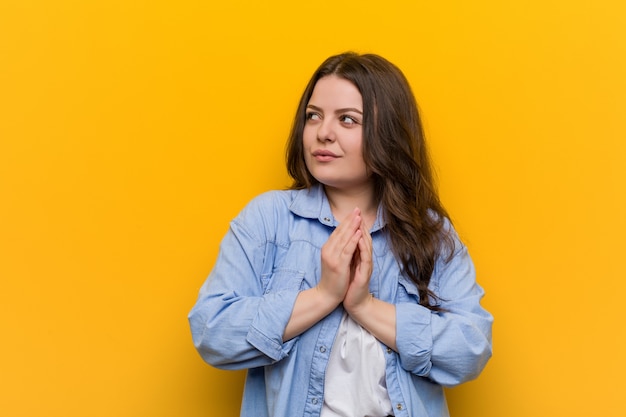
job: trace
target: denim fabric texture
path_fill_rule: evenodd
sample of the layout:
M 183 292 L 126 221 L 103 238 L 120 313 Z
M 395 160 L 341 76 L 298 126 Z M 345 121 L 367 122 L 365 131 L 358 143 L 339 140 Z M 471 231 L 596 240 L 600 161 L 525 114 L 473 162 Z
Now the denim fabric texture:
M 253 199 L 232 222 L 221 244 L 219 255 L 189 315 L 193 341 L 199 353 L 206 362 L 220 369 L 248 369 L 240 414 L 244 417 L 270 417 L 319 416 L 324 398 L 324 375 L 330 352 L 343 312 L 341 306 L 301 335 L 284 342 L 282 336 L 298 293 L 317 284 L 321 273 L 320 250 L 337 225 L 322 186 L 315 186 L 307 190 L 269 191 Z M 385 236 L 381 209 L 370 232 L 373 240 L 373 269 L 369 289 L 376 298 L 396 305 L 397 353 L 380 343 L 386 359 L 386 381 L 395 416 L 443 417 L 449 415 L 443 389 L 476 378 L 491 356 L 491 330 L 493 318 L 480 304 L 484 290 L 476 283 L 474 266 L 466 248 L 448 222 L 448 229 L 455 239 L 456 246 L 451 260 L 438 259 L 431 280 L 431 288 L 441 299 L 437 301 L 446 311 L 438 314 L 418 304 L 418 288 L 402 273 Z

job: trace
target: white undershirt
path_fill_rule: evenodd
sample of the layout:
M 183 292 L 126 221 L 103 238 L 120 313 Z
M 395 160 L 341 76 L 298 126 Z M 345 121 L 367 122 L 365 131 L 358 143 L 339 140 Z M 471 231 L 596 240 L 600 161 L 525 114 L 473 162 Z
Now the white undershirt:
M 325 377 L 324 402 L 320 417 L 383 417 L 393 414 L 386 386 L 386 361 L 380 344 L 371 334 L 352 319 L 348 314 L 344 312 L 330 355 Z

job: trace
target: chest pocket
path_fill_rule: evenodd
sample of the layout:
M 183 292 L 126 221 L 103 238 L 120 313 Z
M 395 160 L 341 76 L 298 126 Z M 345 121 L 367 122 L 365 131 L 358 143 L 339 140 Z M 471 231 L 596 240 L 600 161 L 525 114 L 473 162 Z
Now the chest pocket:
M 284 290 L 301 290 L 303 287 L 303 283 L 305 274 L 304 272 L 290 269 L 277 269 L 271 273 L 262 275 L 261 277 L 264 295 L 272 292 L 276 292 Z
M 281 266 L 276 264 L 281 262 L 281 260 L 284 256 L 285 249 L 281 248 L 277 248 L 275 244 L 268 244 L 265 251 L 265 255 L 261 277 L 261 282 L 263 293 L 266 294 L 283 290 L 302 290 L 305 272 L 297 269 Z

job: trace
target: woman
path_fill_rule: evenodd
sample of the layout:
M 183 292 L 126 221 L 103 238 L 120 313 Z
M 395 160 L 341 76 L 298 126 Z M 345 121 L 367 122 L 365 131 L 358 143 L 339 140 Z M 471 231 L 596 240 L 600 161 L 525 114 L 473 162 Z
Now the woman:
M 206 362 L 221 369 L 248 369 L 241 415 L 254 417 L 333 416 L 448 416 L 443 389 L 477 377 L 491 356 L 491 315 L 479 305 L 484 292 L 476 283 L 473 265 L 465 246 L 460 242 L 436 193 L 417 106 L 407 80 L 398 68 L 378 55 L 346 53 L 328 58 L 315 72 L 300 101 L 288 143 L 287 166 L 294 183 L 290 190 L 268 192 L 254 199 L 232 222 L 215 264 L 189 316 L 195 346 Z

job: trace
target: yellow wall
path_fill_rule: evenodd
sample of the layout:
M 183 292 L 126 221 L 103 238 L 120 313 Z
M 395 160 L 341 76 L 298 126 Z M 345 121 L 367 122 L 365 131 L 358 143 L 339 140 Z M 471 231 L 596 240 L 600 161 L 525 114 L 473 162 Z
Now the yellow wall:
M 0 415 L 38 417 L 237 416 L 243 374 L 218 371 L 203 364 L 192 346 L 185 316 L 212 265 L 228 222 L 254 194 L 288 184 L 283 164 L 283 146 L 297 100 L 311 72 L 326 56 L 348 49 L 381 53 L 404 69 L 420 102 L 440 179 L 442 197 L 473 254 L 487 296 L 484 304 L 496 315 L 494 357 L 479 380 L 449 391 L 454 417 L 624 416 L 623 390 L 626 368 L 623 253 L 626 230 L 626 3 L 621 0 L 528 0 L 311 2 L 95 0 L 1 0 L 0 17 Z

